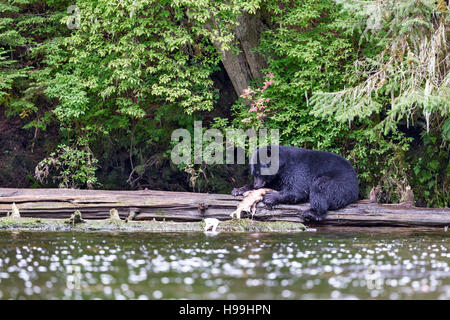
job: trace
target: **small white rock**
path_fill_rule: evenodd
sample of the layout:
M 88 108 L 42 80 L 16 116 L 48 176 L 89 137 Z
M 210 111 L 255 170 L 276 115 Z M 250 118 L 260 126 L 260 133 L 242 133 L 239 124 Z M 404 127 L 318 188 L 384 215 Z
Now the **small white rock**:
M 207 218 L 203 220 L 205 224 L 204 231 L 206 233 L 210 232 L 212 233 L 216 233 L 217 226 L 218 226 L 220 222 L 218 219 L 212 218 Z M 208 230 L 211 228 L 211 231 Z

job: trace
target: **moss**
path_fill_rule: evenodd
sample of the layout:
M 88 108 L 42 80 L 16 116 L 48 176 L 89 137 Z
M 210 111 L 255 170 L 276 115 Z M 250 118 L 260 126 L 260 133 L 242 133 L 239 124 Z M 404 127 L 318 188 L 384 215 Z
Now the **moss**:
M 41 219 L 31 218 L 20 218 L 20 219 L 8 217 L 2 217 L 4 218 L 0 218 L 0 226 L 1 228 L 6 227 L 11 227 L 32 226 L 41 226 L 42 222 L 41 223 Z
M 6 217 L 0 219 L 0 229 L 26 230 L 58 230 L 66 228 L 65 220 L 33 218 L 22 218 L 18 219 Z
M 218 231 L 240 231 L 263 232 L 279 232 L 302 231 L 306 231 L 307 229 L 302 223 L 285 222 L 278 221 L 274 222 L 263 222 L 247 219 L 234 219 L 232 220 L 224 221 L 219 224 Z
M 24 218 L 16 219 L 5 217 L 0 219 L 0 229 L 25 230 L 58 231 L 80 231 L 84 232 L 95 231 L 113 231 L 136 232 L 203 232 L 205 226 L 203 221 L 199 222 L 187 222 L 157 221 L 153 220 L 149 221 L 113 221 L 109 219 L 99 220 L 84 220 L 84 223 L 74 224 L 67 223 L 67 219 L 54 219 Z M 217 229 L 220 232 L 294 232 L 305 231 L 306 227 L 302 224 L 298 223 L 284 222 L 262 222 L 245 219 L 235 220 L 221 221 Z
M 78 210 L 77 209 L 67 221 L 66 219 L 66 223 L 71 224 L 72 226 L 79 223 L 83 223 L 86 222 L 82 219 L 82 215 L 80 211 Z

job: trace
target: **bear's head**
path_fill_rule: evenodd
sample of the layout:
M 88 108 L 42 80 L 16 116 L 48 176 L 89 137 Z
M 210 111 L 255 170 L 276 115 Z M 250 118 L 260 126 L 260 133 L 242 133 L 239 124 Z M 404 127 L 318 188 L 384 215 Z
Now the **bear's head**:
M 262 188 L 269 185 L 277 176 L 279 170 L 281 166 L 281 162 L 279 156 L 279 146 L 275 145 L 265 146 L 266 147 L 257 148 L 254 152 L 250 160 L 250 165 L 251 173 L 254 178 L 254 189 Z

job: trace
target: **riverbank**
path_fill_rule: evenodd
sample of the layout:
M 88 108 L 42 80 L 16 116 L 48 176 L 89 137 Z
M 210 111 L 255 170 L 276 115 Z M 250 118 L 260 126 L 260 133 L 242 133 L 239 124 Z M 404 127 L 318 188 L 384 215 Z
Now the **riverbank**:
M 68 219 L 15 218 L 4 217 L 0 219 L 0 230 L 7 230 L 28 231 L 32 230 L 43 231 L 76 231 L 91 232 L 103 231 L 110 232 L 114 231 L 127 232 L 204 232 L 204 222 L 185 222 L 163 221 L 132 221 L 104 219 L 105 220 L 83 220 L 83 222 L 73 223 Z M 233 220 L 219 222 L 216 232 L 300 232 L 309 230 L 301 223 L 283 222 L 260 222 L 247 219 Z

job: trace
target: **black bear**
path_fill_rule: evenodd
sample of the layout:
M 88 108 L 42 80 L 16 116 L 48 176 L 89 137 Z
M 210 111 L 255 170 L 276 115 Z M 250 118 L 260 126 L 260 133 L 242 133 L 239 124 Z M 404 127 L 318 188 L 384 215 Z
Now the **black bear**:
M 251 189 L 270 188 L 279 191 L 266 193 L 264 197 L 263 202 L 270 207 L 282 203 L 291 204 L 305 202 L 309 199 L 311 209 L 301 214 L 308 221 L 321 221 L 329 209 L 338 209 L 357 201 L 359 190 L 356 172 L 351 163 L 339 155 L 331 152 L 319 151 L 286 146 L 276 146 L 272 145 L 256 149 L 252 156 L 250 163 L 251 172 L 255 184 L 233 189 L 232 195 L 237 196 Z M 274 170 L 274 161 L 278 162 Z M 278 158 L 274 152 L 278 150 Z

